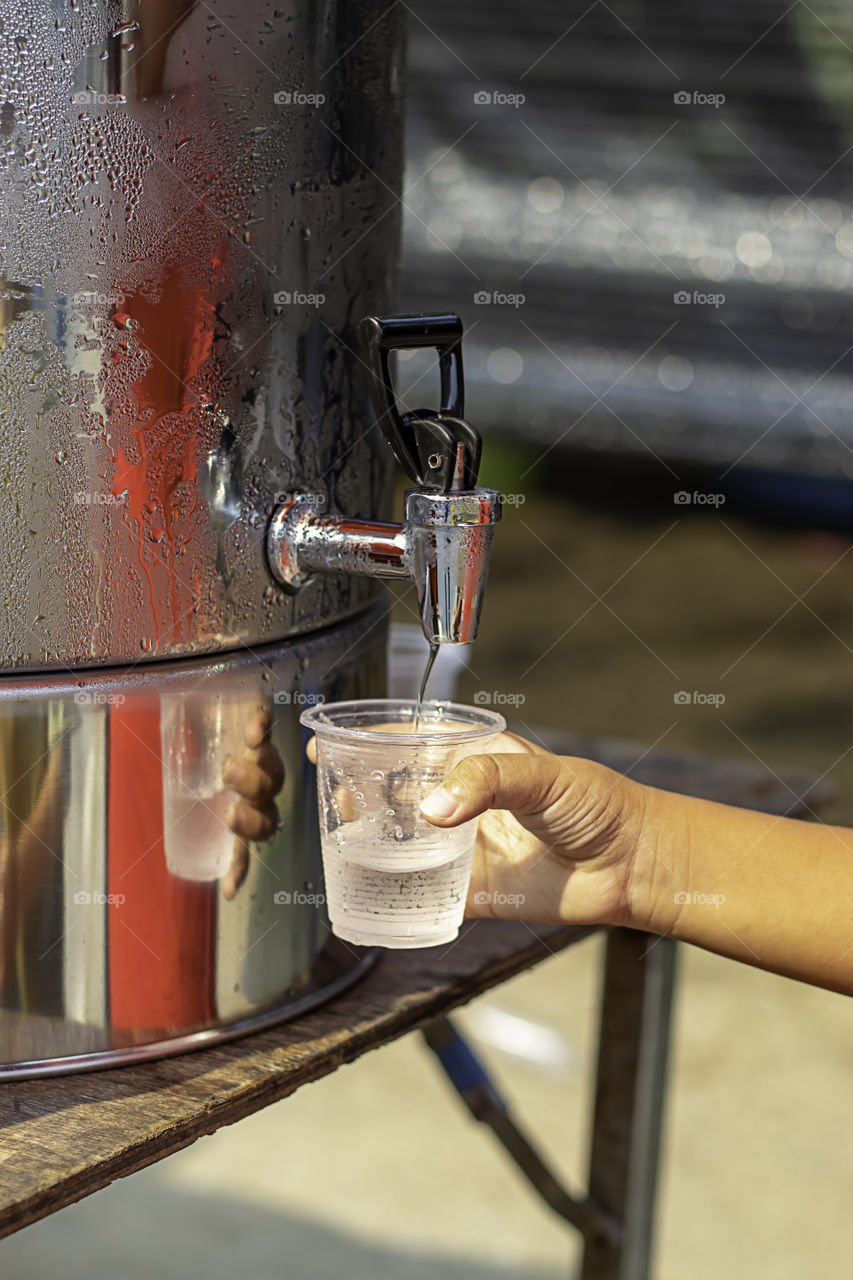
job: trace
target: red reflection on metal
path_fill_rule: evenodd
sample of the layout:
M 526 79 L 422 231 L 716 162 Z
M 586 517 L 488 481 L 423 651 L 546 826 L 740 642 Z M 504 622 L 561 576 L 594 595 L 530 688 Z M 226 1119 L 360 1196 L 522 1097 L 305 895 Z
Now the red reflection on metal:
M 204 287 L 187 288 L 183 268 L 177 263 L 166 266 L 154 301 L 137 290 L 112 318 L 117 327 L 131 331 L 113 348 L 116 363 L 125 358 L 131 342 L 148 356 L 148 369 L 130 387 L 136 405 L 131 447 L 116 448 L 112 493 L 122 496 L 123 505 L 136 530 L 139 564 L 147 578 L 157 639 L 162 640 L 164 610 L 159 601 L 168 599 L 171 638 L 190 638 L 189 619 L 199 608 L 196 577 L 191 566 L 182 574 L 178 554 L 187 537 L 180 530 L 198 518 L 197 463 L 209 422 L 202 406 L 215 400 L 212 355 L 216 322 L 215 301 L 222 278 L 222 256 L 213 256 L 210 275 Z

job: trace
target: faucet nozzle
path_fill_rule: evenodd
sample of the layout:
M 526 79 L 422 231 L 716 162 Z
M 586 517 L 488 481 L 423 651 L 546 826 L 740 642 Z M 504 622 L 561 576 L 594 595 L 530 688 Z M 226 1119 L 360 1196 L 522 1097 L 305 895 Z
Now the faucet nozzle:
M 405 524 L 399 525 L 357 520 L 318 512 L 318 497 L 306 494 L 288 494 L 273 516 L 266 545 L 273 576 L 290 591 L 300 591 L 317 571 L 341 572 L 383 577 L 409 577 L 416 583 L 422 627 L 430 643 L 469 643 L 476 636 L 491 553 L 493 529 L 501 515 L 501 493 L 476 486 L 481 448 L 479 432 L 462 418 L 464 399 L 461 349 L 462 325 L 458 315 L 368 317 L 358 326 L 371 374 L 371 398 L 390 447 L 416 484 L 406 492 Z M 439 411 L 423 409 L 401 415 L 396 403 L 388 361 L 391 351 L 432 346 L 439 354 L 442 405 Z
M 417 488 L 407 490 L 405 502 L 408 571 L 417 588 L 421 621 L 426 638 L 433 643 L 470 643 L 476 636 L 490 559 L 494 526 L 501 514 L 500 495 L 495 489 L 479 488 L 452 493 L 439 493 Z

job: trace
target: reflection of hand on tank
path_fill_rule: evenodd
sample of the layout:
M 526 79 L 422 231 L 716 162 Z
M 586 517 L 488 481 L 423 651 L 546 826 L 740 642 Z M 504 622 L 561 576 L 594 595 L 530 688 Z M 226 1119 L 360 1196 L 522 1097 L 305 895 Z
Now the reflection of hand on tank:
M 225 815 L 226 823 L 236 836 L 231 866 L 222 879 L 222 894 L 228 900 L 232 899 L 245 878 L 248 870 L 250 841 L 259 841 L 271 838 L 279 827 L 279 813 L 275 800 L 284 784 L 284 767 L 280 754 L 271 741 L 272 714 L 268 704 L 261 701 L 253 711 L 244 729 L 245 752 L 239 758 L 227 757 L 223 765 L 222 778 L 225 785 L 237 792 L 240 798 L 229 805 Z

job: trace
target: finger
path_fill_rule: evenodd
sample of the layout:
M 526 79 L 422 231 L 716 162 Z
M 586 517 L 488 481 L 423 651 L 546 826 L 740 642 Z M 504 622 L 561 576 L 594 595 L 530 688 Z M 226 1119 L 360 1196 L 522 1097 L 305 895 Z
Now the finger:
M 453 770 L 443 784 L 431 792 L 421 804 L 421 811 L 428 820 L 437 826 L 452 827 L 477 816 L 489 809 L 500 809 L 523 815 L 538 814 L 551 803 L 565 784 L 564 765 L 559 758 L 547 752 L 474 755 L 464 758 Z
M 225 820 L 227 825 L 235 834 L 249 840 L 267 840 L 277 831 L 279 817 L 277 808 L 273 803 L 262 807 L 256 807 L 243 800 L 231 802 L 226 811 Z
M 268 777 L 273 790 L 273 794 L 277 794 L 281 790 L 284 780 L 285 773 L 283 761 L 277 748 L 271 743 L 267 743 L 260 748 L 246 753 L 248 759 L 257 765 Z
M 244 740 L 246 747 L 252 750 L 258 749 L 269 742 L 272 723 L 272 716 L 271 709 L 268 703 L 261 701 L 254 708 L 244 729 Z
M 358 819 L 359 814 L 354 795 L 345 787 L 341 786 L 336 788 L 332 796 L 332 803 L 341 822 L 352 822 Z
M 353 793 L 344 786 L 338 786 L 332 793 L 331 800 L 337 816 L 341 822 L 353 822 L 360 816 Z M 316 737 L 312 736 L 306 745 L 306 755 L 310 762 L 317 765 L 317 758 Z
M 547 749 L 520 736 L 505 730 L 493 741 L 489 749 L 489 754 L 520 754 L 540 755 L 551 754 Z
M 279 752 L 271 743 L 256 750 L 248 750 L 240 757 L 227 756 L 223 765 L 222 777 L 224 784 L 253 800 L 262 791 L 266 791 L 268 799 L 272 799 L 281 790 L 284 780 L 284 767 Z
M 246 757 L 227 761 L 223 769 L 222 778 L 226 786 L 236 791 L 245 799 L 262 807 L 271 802 L 281 789 L 283 778 L 283 769 L 274 762 L 270 762 L 270 768 L 275 770 L 273 775 Z
M 249 865 L 249 847 L 245 840 L 237 838 L 234 843 L 234 847 L 231 865 L 221 880 L 221 891 L 224 898 L 228 901 L 232 900 L 247 874 Z

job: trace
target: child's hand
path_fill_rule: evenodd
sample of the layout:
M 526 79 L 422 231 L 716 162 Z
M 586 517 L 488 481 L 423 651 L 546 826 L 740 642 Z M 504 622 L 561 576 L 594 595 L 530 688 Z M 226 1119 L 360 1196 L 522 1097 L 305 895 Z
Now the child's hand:
M 499 735 L 489 753 L 465 757 L 421 804 L 423 816 L 440 828 L 479 818 L 467 914 L 543 922 L 624 925 L 690 942 L 722 955 L 853 996 L 853 831 L 729 806 L 644 786 L 590 760 L 558 757 L 512 734 Z
M 495 916 L 543 922 L 632 923 L 639 916 L 645 918 L 655 877 L 655 852 L 645 837 L 647 805 L 656 793 L 592 761 L 556 756 L 510 733 L 499 736 L 488 755 L 467 756 L 423 803 L 422 812 L 434 824 L 447 829 L 475 816 L 480 818 L 467 911 L 470 916 Z

